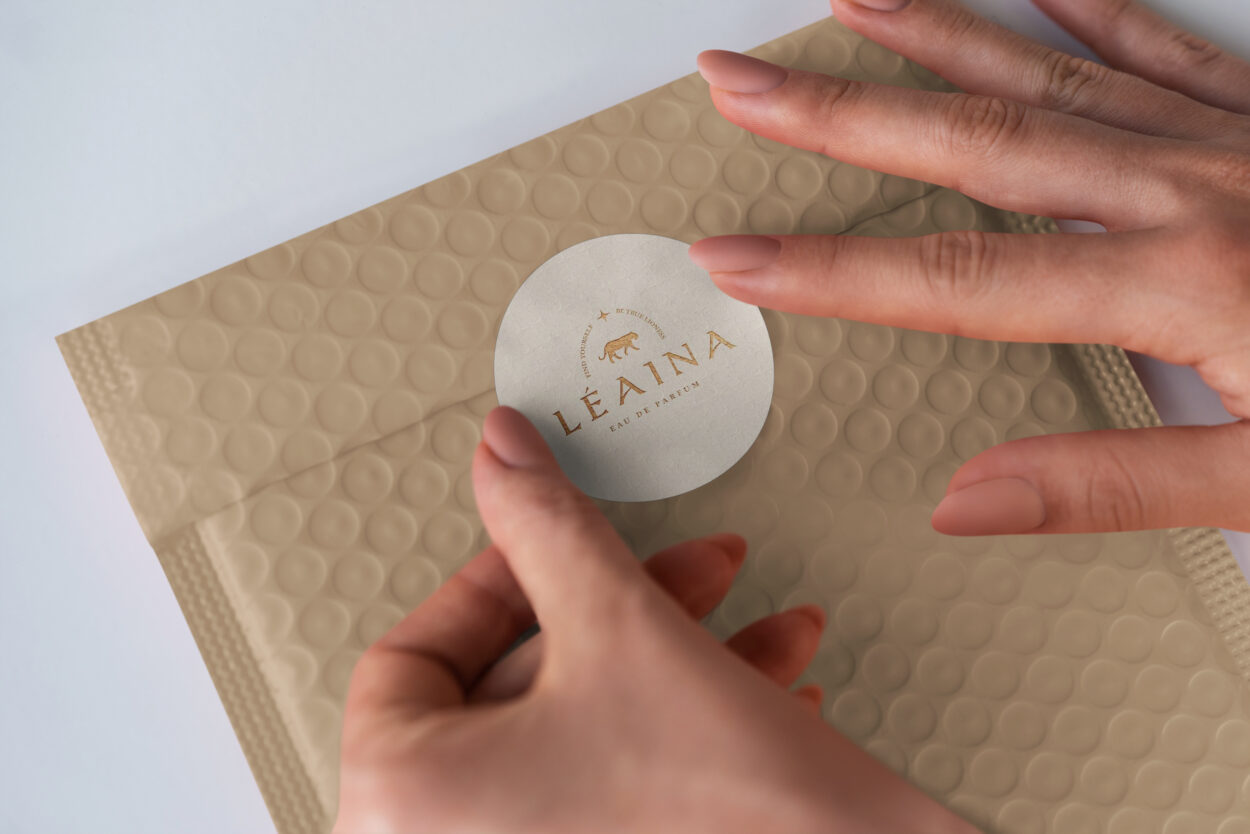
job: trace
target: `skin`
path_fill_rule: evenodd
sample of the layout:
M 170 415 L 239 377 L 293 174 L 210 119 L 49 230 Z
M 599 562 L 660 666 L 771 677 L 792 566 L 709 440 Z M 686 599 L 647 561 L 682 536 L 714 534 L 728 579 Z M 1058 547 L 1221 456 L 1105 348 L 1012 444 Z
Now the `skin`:
M 1110 68 L 1056 52 L 976 16 L 952 0 L 913 0 L 894 11 L 876 11 L 846 0 L 835 0 L 832 11 L 848 27 L 904 55 L 969 91 L 965 95 L 915 91 L 778 68 L 785 80 L 765 91 L 733 92 L 712 83 L 712 100 L 726 119 L 763 136 L 860 166 L 944 185 L 1004 209 L 1100 222 L 1108 233 L 1036 236 L 958 232 L 899 240 L 830 236 L 769 236 L 778 252 L 768 258 L 758 237 L 709 238 L 692 246 L 691 255 L 725 292 L 750 304 L 996 340 L 1110 343 L 1196 369 L 1240 421 L 1217 427 L 1173 427 L 1035 437 L 999 445 L 969 460 L 952 478 L 947 496 L 991 480 L 1023 481 L 1039 494 L 1045 517 L 1032 533 L 1082 532 L 1207 525 L 1250 531 L 1250 292 L 1250 67 L 1126 0 L 1033 0 L 1036 4 L 1107 60 Z M 1026 531 L 975 524 L 973 501 L 964 501 L 957 520 L 940 506 L 933 522 L 941 531 L 960 534 Z M 700 55 L 705 74 L 735 83 L 724 53 Z M 1011 520 L 1037 519 L 1025 506 Z
M 824 615 L 810 606 L 763 618 L 721 645 L 697 623 L 722 599 L 745 555 L 745 542 L 726 534 L 679 544 L 639 564 L 597 508 L 567 481 L 532 426 L 514 411 L 499 408 L 487 417 L 472 469 L 478 506 L 493 543 L 363 655 L 353 675 L 344 718 L 337 834 L 404 832 L 968 832 L 974 829 L 877 763 L 818 718 L 819 689 L 788 690 L 817 649 Z M 1196 367 L 1239 417 L 1250 414 L 1250 249 L 1245 232 L 1250 215 L 1250 70 L 1124 0 L 1035 0 L 1046 11 L 1126 73 L 1103 69 L 1052 53 L 941 0 L 915 0 L 887 13 L 837 0 L 833 10 L 846 24 L 973 91 L 974 96 L 901 91 L 786 70 L 778 86 L 746 94 L 712 88 L 724 116 L 762 135 L 858 164 L 945 184 L 1005 208 L 1098 220 L 1108 235 L 1019 237 L 959 233 L 909 241 L 784 237 L 729 242 L 738 263 L 765 263 L 712 274 L 725 291 L 753 303 L 989 338 L 1114 342 Z M 1191 523 L 1250 528 L 1246 422 L 1216 428 L 1156 429 L 1037 438 L 1003 445 L 969 461 L 952 482 L 952 492 L 1002 477 L 1044 501 L 1043 531 L 1117 529 Z M 536 619 L 542 634 L 507 652 Z
M 344 720 L 337 834 L 496 832 L 829 832 L 971 832 L 967 824 L 907 784 L 818 718 L 819 689 L 787 690 L 814 654 L 824 622 L 822 610 L 808 606 L 763 618 L 720 645 L 697 621 L 722 599 L 745 555 L 745 543 L 737 536 L 714 536 L 677 545 L 640 564 L 596 507 L 566 479 L 535 429 L 519 413 L 502 407 L 488 415 L 473 464 L 474 494 L 493 543 L 363 655 L 353 673 Z M 543 636 L 500 658 L 537 616 Z

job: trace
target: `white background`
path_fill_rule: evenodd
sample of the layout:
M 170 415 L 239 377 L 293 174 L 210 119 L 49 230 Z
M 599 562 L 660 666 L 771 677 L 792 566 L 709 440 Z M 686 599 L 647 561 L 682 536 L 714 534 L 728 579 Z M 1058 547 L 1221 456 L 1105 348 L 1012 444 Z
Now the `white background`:
M 212 3 L 58 0 L 0 0 L 0 387 L 5 398 L 0 413 L 0 742 L 0 830 L 12 834 L 87 832 L 214 834 L 273 831 L 257 789 L 171 592 L 130 511 L 53 342 L 54 335 L 692 71 L 698 50 L 748 48 L 825 16 L 823 0 L 449 0 L 443 1 L 222 0 Z M 1241 55 L 1250 52 L 1250 16 L 1241 0 L 1156 0 L 1154 5 Z M 973 6 L 1020 30 L 1071 49 L 1074 44 L 1023 0 L 976 0 Z M 1183 378 L 1159 404 L 1172 419 L 1200 420 L 1212 396 Z

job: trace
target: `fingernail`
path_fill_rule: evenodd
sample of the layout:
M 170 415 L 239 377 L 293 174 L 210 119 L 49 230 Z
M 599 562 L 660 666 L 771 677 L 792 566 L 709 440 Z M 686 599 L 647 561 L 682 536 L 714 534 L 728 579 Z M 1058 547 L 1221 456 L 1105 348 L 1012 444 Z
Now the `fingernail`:
M 710 85 L 732 92 L 751 94 L 767 92 L 781 85 L 789 75 L 785 68 L 739 53 L 721 50 L 709 50 L 701 53 L 697 60 L 699 72 Z
M 818 606 L 812 605 L 804 605 L 790 610 L 795 613 L 805 617 L 811 621 L 816 627 L 818 631 L 823 631 L 826 623 L 826 616 L 824 610 Z
M 498 407 L 488 414 L 483 425 L 482 442 L 502 464 L 511 468 L 536 468 L 545 462 L 550 455 L 541 436 L 528 419 L 517 410 L 507 407 Z
M 990 480 L 972 485 L 946 496 L 938 505 L 932 516 L 933 527 L 941 533 L 962 536 L 975 536 L 1023 533 L 1037 528 L 1045 521 L 1046 511 L 1042 496 L 1032 484 L 1016 477 Z
M 739 567 L 744 562 L 748 546 L 745 540 L 739 535 L 727 533 L 710 535 L 709 540 L 725 553 L 734 567 Z
M 911 0 L 843 0 L 852 5 L 857 5 L 872 10 L 886 12 L 898 11 L 908 5 Z
M 779 257 L 782 246 L 780 241 L 771 237 L 752 235 L 729 235 L 699 240 L 689 248 L 689 255 L 695 264 L 710 272 L 737 272 L 753 270 L 769 265 Z

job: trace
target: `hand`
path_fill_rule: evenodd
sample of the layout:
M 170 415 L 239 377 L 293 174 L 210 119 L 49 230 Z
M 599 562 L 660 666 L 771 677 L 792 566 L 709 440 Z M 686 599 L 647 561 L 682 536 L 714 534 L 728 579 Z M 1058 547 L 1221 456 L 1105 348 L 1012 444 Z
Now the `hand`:
M 1250 418 L 1250 117 L 1250 68 L 1127 0 L 1033 0 L 1118 69 L 1111 69 L 1050 50 L 974 15 L 952 0 L 833 0 L 833 12 L 849 27 L 929 68 L 972 94 L 949 94 L 888 87 L 790 70 L 733 53 L 705 52 L 699 58 L 716 106 L 727 119 L 760 135 L 858 165 L 947 186 L 1003 209 L 1100 222 L 1109 233 L 1085 235 L 1009 235 L 960 232 L 899 240 L 830 236 L 732 236 L 698 241 L 690 254 L 728 294 L 756 305 L 989 339 L 1066 342 L 1107 342 L 1196 369 L 1234 416 Z M 938 531 L 957 535 L 1072 532 L 1208 525 L 1250 530 L 1250 420 L 1221 426 L 1156 428 L 1042 436 L 1005 443 L 972 458 L 955 474 L 932 519 Z
M 724 596 L 745 554 L 745 542 L 734 536 L 715 536 L 678 545 L 640 565 L 593 504 L 565 478 L 534 428 L 516 411 L 499 408 L 487 417 L 472 469 L 478 505 L 495 545 L 480 554 L 360 658 L 352 677 L 343 728 L 337 834 L 496 832 L 869 832 L 961 832 L 973 829 L 875 761 L 816 717 L 821 692 L 815 687 L 786 692 L 816 650 L 824 618 L 817 607 L 794 609 L 757 621 L 721 646 L 696 622 Z M 544 631 L 511 654 L 503 654 L 533 621 L 536 613 Z

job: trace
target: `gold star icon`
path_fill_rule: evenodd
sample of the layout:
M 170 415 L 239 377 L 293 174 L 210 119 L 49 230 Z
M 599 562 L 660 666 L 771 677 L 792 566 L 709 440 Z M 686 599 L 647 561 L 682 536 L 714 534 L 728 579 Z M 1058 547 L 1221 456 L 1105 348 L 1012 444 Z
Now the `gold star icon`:
M 601 312 L 598 317 L 601 320 L 607 320 L 609 316 L 609 314 L 605 312 L 601 311 Z

